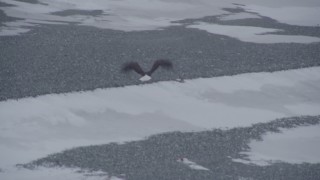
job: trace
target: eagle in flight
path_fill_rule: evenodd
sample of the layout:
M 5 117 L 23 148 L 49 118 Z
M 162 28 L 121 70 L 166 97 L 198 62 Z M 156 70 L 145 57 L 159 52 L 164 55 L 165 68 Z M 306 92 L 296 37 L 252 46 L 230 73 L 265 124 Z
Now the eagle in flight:
M 160 59 L 155 61 L 152 67 L 149 71 L 145 72 L 137 62 L 129 62 L 124 64 L 121 71 L 126 72 L 134 71 L 142 76 L 139 80 L 142 81 L 147 81 L 151 80 L 151 77 L 152 73 L 160 67 L 168 69 L 172 69 L 173 66 L 171 61 L 162 59 Z

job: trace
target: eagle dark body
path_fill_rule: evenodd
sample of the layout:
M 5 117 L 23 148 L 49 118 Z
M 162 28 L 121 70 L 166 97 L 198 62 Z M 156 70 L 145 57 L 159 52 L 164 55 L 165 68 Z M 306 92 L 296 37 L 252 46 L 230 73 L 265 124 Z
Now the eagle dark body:
M 151 80 L 151 75 L 160 67 L 167 69 L 172 69 L 173 65 L 171 61 L 163 59 L 160 59 L 155 61 L 152 67 L 149 71 L 144 71 L 141 67 L 137 62 L 129 62 L 123 65 L 122 70 L 123 72 L 127 72 L 134 71 L 144 77 L 144 76 L 148 76 Z M 143 79 L 142 81 L 144 81 Z

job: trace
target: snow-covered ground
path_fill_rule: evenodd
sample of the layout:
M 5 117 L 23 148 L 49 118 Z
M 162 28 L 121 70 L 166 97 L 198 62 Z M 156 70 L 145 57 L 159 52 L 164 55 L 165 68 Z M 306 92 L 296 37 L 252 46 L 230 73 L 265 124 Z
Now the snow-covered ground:
M 40 167 L 35 170 L 25 169 L 26 168 L 16 169 L 6 169 L 5 173 L 0 173 L 0 178 L 4 180 L 40 180 L 44 179 L 49 180 L 55 180 L 59 179 L 64 180 L 122 180 L 121 178 L 110 176 L 106 173 L 102 172 L 96 172 L 84 171 L 79 169 L 63 168 L 50 168 Z
M 264 43 L 313 43 L 320 42 L 320 38 L 316 37 L 296 35 L 285 35 L 269 34 L 271 33 L 280 32 L 283 30 L 279 29 L 266 28 L 247 26 L 233 26 L 204 23 L 203 22 L 199 22 L 199 23 L 192 25 L 186 26 L 190 28 L 195 28 L 199 29 L 204 30 L 210 33 L 223 35 L 239 39 L 240 40 L 245 42 Z
M 170 26 L 179 25 L 179 23 L 172 22 L 189 18 L 201 18 L 207 16 L 220 16 L 221 20 L 247 19 L 250 18 L 261 18 L 257 14 L 275 19 L 280 22 L 296 25 L 313 26 L 319 26 L 320 22 L 320 2 L 315 0 L 307 0 L 302 2 L 295 0 L 282 0 L 280 4 L 277 0 L 266 1 L 244 0 L 236 3 L 232 0 L 226 0 L 222 1 L 214 0 L 200 0 L 196 2 L 179 0 L 172 1 L 164 0 L 140 0 L 133 2 L 129 0 L 116 1 L 94 0 L 89 1 L 83 0 L 37 0 L 40 2 L 35 4 L 18 1 L 6 0 L 1 1 L 14 6 L 0 8 L 7 16 L 23 19 L 12 22 L 4 22 L 5 26 L 0 28 L 0 36 L 20 34 L 28 31 L 29 27 L 41 24 L 67 24 L 74 21 L 80 25 L 90 26 L 107 29 L 112 29 L 126 31 L 153 30 L 160 29 Z M 254 14 L 241 12 L 237 13 L 230 13 L 222 8 L 239 8 L 239 7 Z M 285 38 L 281 38 L 285 44 L 289 40 L 292 36 Z M 301 42 L 299 35 L 296 39 L 288 42 Z M 58 14 L 67 10 L 71 10 L 74 12 L 65 13 L 65 15 Z M 89 14 L 94 11 L 99 13 Z M 222 31 L 219 26 L 219 32 L 224 32 Z M 242 27 L 247 28 L 250 32 L 250 27 Z M 228 30 L 230 26 L 224 27 Z M 80 13 L 85 10 L 87 13 Z M 254 31 L 257 27 L 252 27 Z M 313 37 L 304 37 L 308 39 Z M 316 39 L 312 41 L 320 41 Z
M 320 163 L 320 126 L 318 125 L 316 126 L 298 127 L 298 128 L 287 130 L 283 128 L 282 133 L 269 133 L 263 137 L 263 141 L 252 141 L 249 145 L 251 150 L 248 152 L 244 152 L 241 154 L 245 154 L 248 156 L 248 160 L 238 159 L 233 160 L 237 162 L 247 163 L 251 163 L 259 165 L 270 165 L 271 163 L 279 161 L 291 163 L 303 163 L 307 162 L 312 163 Z
M 295 5 L 294 0 L 288 0 L 287 2 L 291 4 L 280 5 L 280 4 L 273 3 L 273 5 L 267 6 L 250 4 L 244 8 L 250 12 L 256 12 L 263 16 L 269 17 L 274 19 L 280 22 L 294 25 L 307 26 L 318 26 L 318 28 L 320 24 L 319 19 L 318 19 L 314 17 L 319 17 L 320 10 L 319 1 L 314 0 L 310 0 L 302 2 L 300 2 L 304 4 L 296 4 Z M 287 1 L 283 1 L 281 2 L 285 2 Z
M 9 172 L 15 172 L 13 165 L 21 163 L 26 163 L 38 158 L 73 147 L 87 145 L 115 142 L 122 142 L 141 139 L 153 134 L 178 130 L 183 131 L 199 131 L 214 128 L 228 128 L 249 126 L 259 122 L 267 122 L 277 118 L 304 115 L 319 115 L 320 109 L 320 67 L 309 68 L 269 73 L 254 73 L 231 76 L 202 79 L 188 80 L 184 83 L 172 81 L 145 85 L 130 86 L 119 88 L 99 89 L 92 91 L 61 94 L 54 94 L 0 102 L 0 137 L 1 141 L 0 148 L 0 168 L 4 171 L 0 176 L 7 176 Z M 302 127 L 298 133 L 293 133 L 298 137 L 294 144 L 309 143 L 319 142 L 320 132 L 315 130 L 310 136 L 303 135 L 310 130 Z M 274 138 L 264 142 L 251 143 L 253 159 L 259 158 L 259 154 L 274 160 L 283 155 L 277 156 L 278 150 L 271 155 L 264 155 L 260 147 L 266 147 L 265 143 L 270 144 Z M 273 143 L 275 148 L 283 143 Z M 320 157 L 319 153 L 309 155 Z M 305 138 L 312 138 L 306 142 Z M 306 162 L 312 158 L 306 158 Z M 284 149 L 278 152 L 283 153 Z
M 305 115 L 320 115 L 320 67 L 309 68 L 270 73 L 255 73 L 213 78 L 188 80 L 184 84 L 174 81 L 118 88 L 100 89 L 92 91 L 47 95 L 0 102 L 0 179 L 80 179 L 119 179 L 100 172 L 75 173 L 79 169 L 51 169 L 41 168 L 34 171 L 16 168 L 16 164 L 27 163 L 38 158 L 73 147 L 114 142 L 120 143 L 142 139 L 154 134 L 173 131 L 201 131 L 216 128 L 229 128 L 249 126 L 255 123 L 272 121 L 277 118 Z M 206 16 L 216 16 L 222 21 L 245 19 L 260 19 L 265 16 L 286 24 L 309 26 L 320 26 L 320 1 L 316 0 L 273 0 L 269 1 L 243 0 L 236 3 L 232 0 L 200 0 L 196 2 L 181 0 L 139 0 L 135 1 L 125 0 L 118 1 L 108 0 L 37 0 L 41 3 L 31 3 L 9 0 L 1 0 L 1 2 L 14 6 L 0 7 L 7 16 L 20 19 L 3 23 L 0 30 L 0 36 L 16 35 L 27 32 L 34 26 L 45 24 L 63 24 L 76 23 L 80 25 L 125 31 L 160 30 L 166 27 L 183 25 L 174 21 L 190 18 L 199 19 Z M 248 159 L 234 159 L 234 161 L 245 163 L 268 164 L 275 161 L 282 161 L 290 163 L 320 163 L 319 147 L 320 137 L 319 125 L 286 130 L 281 133 L 264 135 L 263 141 L 253 141 L 249 144 L 251 151 L 242 153 L 248 155 Z M 297 35 L 271 34 L 284 30 L 250 26 L 236 26 L 206 23 L 198 21 L 185 27 L 195 28 L 212 33 L 233 37 L 245 42 L 264 43 L 320 43 L 319 37 Z M 186 159 L 183 163 L 191 167 L 206 169 Z M 231 12 L 222 8 L 243 8 L 246 12 Z

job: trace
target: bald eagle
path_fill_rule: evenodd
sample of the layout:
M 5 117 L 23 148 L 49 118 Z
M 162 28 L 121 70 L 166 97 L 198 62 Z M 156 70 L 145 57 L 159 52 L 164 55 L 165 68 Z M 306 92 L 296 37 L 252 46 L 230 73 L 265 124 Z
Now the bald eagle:
M 151 80 L 151 77 L 152 73 L 160 67 L 168 69 L 172 69 L 173 66 L 171 61 L 162 59 L 160 59 L 155 61 L 152 67 L 149 71 L 145 72 L 137 62 L 129 62 L 124 64 L 122 68 L 122 71 L 126 73 L 131 71 L 135 71 L 137 73 L 141 75 L 140 81 L 147 81 Z

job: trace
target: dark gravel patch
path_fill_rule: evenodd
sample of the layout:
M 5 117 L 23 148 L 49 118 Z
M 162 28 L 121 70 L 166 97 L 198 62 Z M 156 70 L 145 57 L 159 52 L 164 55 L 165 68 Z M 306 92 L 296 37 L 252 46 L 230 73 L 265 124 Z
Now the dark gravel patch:
M 184 179 L 200 180 L 211 179 L 255 179 L 259 180 L 272 179 L 295 179 L 314 180 L 320 178 L 320 164 L 290 164 L 282 162 L 277 162 L 267 166 L 259 166 L 252 164 L 245 164 L 231 161 L 234 158 L 246 158 L 241 152 L 249 150 L 248 143 L 252 140 L 262 140 L 262 135 L 268 132 L 280 132 L 278 128 L 292 128 L 303 126 L 315 125 L 320 123 L 320 116 L 306 116 L 302 117 L 297 117 L 278 119 L 268 123 L 262 123 L 256 124 L 250 127 L 236 128 L 225 130 L 215 129 L 211 131 L 201 132 L 192 132 L 188 133 L 176 132 L 155 135 L 150 137 L 145 140 L 130 142 L 123 144 L 119 144 L 113 143 L 104 145 L 81 147 L 68 150 L 42 158 L 22 166 L 26 168 L 33 168 L 37 166 L 56 167 L 56 166 L 73 167 L 78 167 L 95 171 L 100 170 L 106 172 L 110 175 L 119 176 L 125 175 L 125 179 L 129 180 Z M 185 157 L 211 170 L 208 171 L 201 171 L 193 170 L 182 164 L 177 162 L 177 158 Z
M 64 16 L 81 15 L 94 16 L 98 16 L 103 14 L 103 11 L 101 10 L 82 10 L 72 9 L 68 9 L 68 10 L 53 12 L 54 13 L 50 13 L 54 15 Z
M 267 44 L 260 44 L 244 42 L 230 37 L 208 33 L 201 30 L 184 27 L 199 21 L 227 25 L 253 26 L 283 29 L 283 32 L 278 32 L 273 34 L 304 35 L 320 37 L 320 27 L 313 27 L 297 26 L 280 23 L 270 18 L 261 16 L 261 19 L 250 19 L 226 21 L 220 21 L 218 16 L 209 16 L 198 19 L 186 19 L 178 22 L 183 25 L 165 28 L 161 30 L 128 32 L 81 26 L 72 23 L 68 25 L 42 25 L 34 28 L 29 32 L 19 36 L 0 36 L 0 101 L 31 96 L 35 96 L 52 93 L 62 93 L 74 91 L 91 90 L 98 88 L 115 87 L 140 84 L 138 80 L 139 76 L 135 74 L 123 74 L 119 71 L 123 63 L 130 61 L 137 61 L 145 68 L 150 68 L 154 60 L 159 58 L 172 59 L 174 66 L 174 71 L 156 71 L 150 83 L 165 80 L 174 80 L 178 78 L 192 79 L 202 77 L 212 77 L 253 72 L 267 72 L 316 66 L 320 66 L 320 43 L 306 44 L 289 43 Z M 55 13 L 64 16 L 78 14 L 99 16 L 102 11 L 81 11 L 72 9 Z M 16 20 L 15 18 L 8 17 L 0 10 L 0 23 Z M 241 12 L 246 12 L 242 7 L 232 9 L 228 8 L 223 10 L 230 13 Z M 37 0 L 29 2 L 36 4 Z M 0 2 L 0 6 L 7 5 Z
M 42 3 L 41 3 L 37 0 L 15 0 L 13 1 L 25 2 L 23 3 L 37 4 L 44 4 Z
M 203 77 L 211 77 L 253 72 L 271 72 L 281 70 L 293 69 L 320 65 L 320 43 L 310 44 L 259 44 L 243 42 L 229 37 L 211 34 L 197 29 L 189 29 L 182 26 L 170 27 L 163 30 L 153 31 L 127 32 L 108 30 L 72 25 L 47 25 L 36 28 L 28 33 L 18 36 L 0 37 L 0 85 L 0 100 L 12 99 L 52 93 L 61 93 L 73 91 L 90 90 L 98 88 L 115 87 L 137 84 L 139 76 L 135 74 L 121 74 L 120 69 L 123 63 L 130 61 L 137 61 L 145 68 L 149 68 L 155 59 L 161 58 L 172 59 L 174 66 L 174 71 L 156 71 L 153 76 L 153 82 L 165 80 L 174 80 L 180 77 L 187 79 Z

